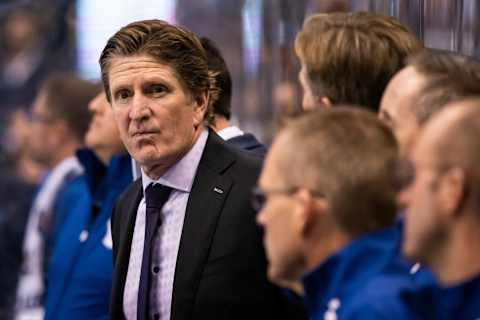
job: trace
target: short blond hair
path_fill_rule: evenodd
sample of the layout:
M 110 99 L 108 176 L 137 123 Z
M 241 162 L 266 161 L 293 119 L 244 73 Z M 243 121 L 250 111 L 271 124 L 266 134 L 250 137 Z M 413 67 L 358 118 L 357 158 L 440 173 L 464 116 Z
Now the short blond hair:
M 285 182 L 292 187 L 303 187 L 325 194 L 330 212 L 339 225 L 348 235 L 355 236 L 393 225 L 396 214 L 395 193 L 395 181 L 392 169 L 398 158 L 398 146 L 392 131 L 372 113 L 354 106 L 339 106 L 331 109 L 318 109 L 300 116 L 286 125 L 280 134 L 283 138 L 283 147 L 287 150 L 278 161 Z
M 424 77 L 425 83 L 418 92 L 415 99 L 415 104 L 411 106 L 411 110 L 415 115 L 418 123 L 422 125 L 428 121 L 434 114 L 453 102 L 458 101 L 472 97 L 480 97 L 480 62 L 473 57 L 447 51 L 435 49 L 426 49 L 408 59 L 408 65 L 413 67 L 418 73 Z
M 309 17 L 305 22 L 295 41 L 295 51 L 302 63 L 306 68 L 308 80 L 313 92 L 319 96 L 326 96 L 335 104 L 354 104 L 366 107 L 373 111 L 377 111 L 384 91 L 389 81 L 397 71 L 404 67 L 406 58 L 412 54 L 421 50 L 422 46 L 413 34 L 397 20 L 391 17 L 369 12 L 356 12 L 352 13 L 340 13 L 318 14 Z

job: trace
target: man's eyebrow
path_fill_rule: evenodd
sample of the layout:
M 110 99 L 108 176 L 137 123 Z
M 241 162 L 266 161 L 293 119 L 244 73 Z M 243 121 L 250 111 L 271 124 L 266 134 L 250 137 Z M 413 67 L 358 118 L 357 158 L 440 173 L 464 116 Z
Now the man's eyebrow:
M 116 84 L 112 84 L 110 87 L 110 89 L 112 93 L 119 90 L 119 89 L 123 89 L 131 87 L 130 85 L 123 82 L 119 82 Z

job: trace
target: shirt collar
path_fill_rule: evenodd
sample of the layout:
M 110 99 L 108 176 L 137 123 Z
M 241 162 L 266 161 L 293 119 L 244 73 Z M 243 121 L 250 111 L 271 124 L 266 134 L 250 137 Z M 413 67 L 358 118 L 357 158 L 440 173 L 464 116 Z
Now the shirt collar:
M 235 126 L 230 126 L 228 127 L 218 131 L 217 134 L 224 140 L 228 140 L 235 137 L 240 136 L 244 134 L 244 132 L 237 127 Z
M 143 169 L 141 170 L 143 191 L 145 191 L 146 187 L 151 183 L 158 183 L 183 192 L 190 192 L 197 169 L 204 150 L 206 145 L 207 139 L 209 134 L 208 130 L 204 129 L 193 146 L 184 157 L 169 169 L 157 180 L 152 179 L 146 175 Z

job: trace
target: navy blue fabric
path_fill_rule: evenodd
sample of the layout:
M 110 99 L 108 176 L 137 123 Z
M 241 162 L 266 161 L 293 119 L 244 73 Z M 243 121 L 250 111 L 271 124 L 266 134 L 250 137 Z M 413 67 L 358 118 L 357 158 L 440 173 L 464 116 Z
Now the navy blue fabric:
M 66 217 L 64 224 L 58 234 L 58 240 L 54 248 L 48 272 L 45 319 L 108 319 L 108 307 L 112 277 L 112 255 L 107 228 L 113 205 L 119 195 L 132 181 L 131 161 L 129 155 L 113 156 L 107 169 L 90 150 L 81 150 L 76 154 L 85 169 L 85 174 L 72 181 L 59 200 L 58 208 Z M 79 235 L 83 233 L 89 235 L 81 241 Z
M 44 239 L 44 270 L 48 270 L 48 266 L 51 258 L 52 252 L 58 240 L 58 235 L 66 219 L 68 213 L 61 209 L 62 197 L 63 199 L 65 193 L 69 193 L 71 198 L 78 196 L 71 188 L 71 186 L 76 184 L 75 180 L 78 176 L 78 173 L 71 173 L 65 176 L 61 186 L 58 190 L 57 195 L 52 207 L 52 211 L 49 217 L 44 220 L 40 219 L 39 225 L 39 229 Z M 47 179 L 50 174 L 49 172 L 44 178 L 43 181 Z
M 254 153 L 262 156 L 266 154 L 267 150 L 264 145 L 259 142 L 254 135 L 249 133 L 245 133 L 245 134 L 231 138 L 231 139 L 226 140 L 227 142 L 228 143 L 241 149 L 243 149 Z
M 145 229 L 145 234 L 142 261 L 140 278 L 138 292 L 137 320 L 146 320 L 149 318 L 150 306 L 150 295 L 151 285 L 150 281 L 151 263 L 151 256 L 154 243 L 154 237 L 162 223 L 161 214 L 162 208 L 167 201 L 172 190 L 170 187 L 158 184 L 150 184 L 145 191 L 146 216 Z
M 367 235 L 355 240 L 339 252 L 329 258 L 315 270 L 304 277 L 303 282 L 306 293 L 306 300 L 312 319 L 336 319 L 348 320 L 357 319 L 407 319 L 411 320 L 411 312 L 402 301 L 401 292 L 415 286 L 413 279 L 409 272 L 411 265 L 398 256 L 398 243 L 401 237 L 397 226 L 376 233 Z M 329 317 L 325 317 L 329 313 Z
M 480 319 L 480 274 L 474 278 L 461 284 L 449 287 L 442 287 L 432 282 L 421 287 L 407 290 L 401 295 L 407 305 L 409 305 L 416 317 L 411 320 L 473 320 Z
M 13 319 L 13 307 L 15 303 L 15 296 L 18 277 L 22 262 L 22 247 L 29 210 L 37 188 L 37 186 L 27 184 L 18 177 L 6 175 L 6 172 L 2 172 L 1 163 L 0 165 L 0 176 L 2 176 L 0 187 L 0 293 L 0 319 Z

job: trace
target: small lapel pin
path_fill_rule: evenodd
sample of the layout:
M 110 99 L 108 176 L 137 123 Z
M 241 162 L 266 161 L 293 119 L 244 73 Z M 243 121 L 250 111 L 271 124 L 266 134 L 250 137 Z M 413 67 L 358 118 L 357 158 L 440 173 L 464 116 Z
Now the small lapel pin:
M 225 192 L 221 189 L 216 187 L 213 188 L 214 192 L 221 194 L 223 194 Z

